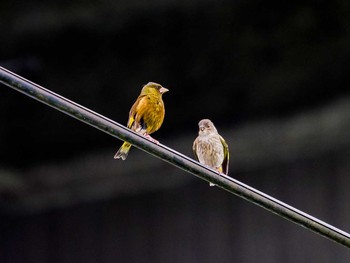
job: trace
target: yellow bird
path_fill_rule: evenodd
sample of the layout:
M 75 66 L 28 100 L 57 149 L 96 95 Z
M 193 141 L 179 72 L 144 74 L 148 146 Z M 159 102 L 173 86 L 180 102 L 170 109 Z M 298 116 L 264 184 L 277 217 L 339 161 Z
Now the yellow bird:
M 229 149 L 227 144 L 222 136 L 220 136 L 217 130 L 212 122 L 208 119 L 204 119 L 199 122 L 199 131 L 198 136 L 195 140 L 193 144 L 193 151 L 196 158 L 201 164 L 204 164 L 216 170 L 221 173 L 228 174 L 229 160 Z M 214 184 L 210 183 L 210 186 L 214 186 Z
M 158 130 L 161 126 L 163 122 L 165 114 L 165 110 L 164 103 L 162 99 L 162 95 L 169 90 L 154 82 L 150 82 L 142 88 L 141 92 L 136 101 L 133 105 L 129 113 L 129 117 L 127 127 L 136 132 L 147 137 L 149 139 L 156 143 L 159 143 L 151 137 L 150 134 Z M 128 142 L 124 142 L 123 144 L 115 155 L 113 159 L 120 159 L 125 160 L 132 145 Z

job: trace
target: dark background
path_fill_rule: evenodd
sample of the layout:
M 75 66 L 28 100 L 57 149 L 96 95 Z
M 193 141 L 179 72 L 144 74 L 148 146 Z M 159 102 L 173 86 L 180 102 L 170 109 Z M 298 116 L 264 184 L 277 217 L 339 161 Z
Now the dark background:
M 18 4 L 8 1 L 2 3 L 0 11 L 0 65 L 80 104 L 121 123 L 126 123 L 129 110 L 144 84 L 150 81 L 159 82 L 171 91 L 164 95 L 166 117 L 162 127 L 154 136 L 162 143 L 192 157 L 192 143 L 197 134 L 197 122 L 209 117 L 229 144 L 231 154 L 230 175 L 237 179 L 348 232 L 350 219 L 350 135 L 350 32 L 349 1 L 189 1 L 154 0 L 150 1 L 105 1 L 96 2 L 70 1 L 28 1 Z M 125 162 L 112 160 L 121 142 L 2 85 L 0 91 L 0 258 L 0 262 L 188 262 L 350 262 L 349 250 L 217 188 L 209 188 L 208 184 L 134 148 Z

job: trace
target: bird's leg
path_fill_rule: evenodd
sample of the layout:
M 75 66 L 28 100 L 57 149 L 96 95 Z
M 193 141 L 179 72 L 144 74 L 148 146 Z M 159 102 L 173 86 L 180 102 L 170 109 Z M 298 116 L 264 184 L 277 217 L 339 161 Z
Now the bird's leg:
M 224 175 L 223 171 L 222 173 L 222 168 L 220 167 L 215 170 L 218 172 L 220 172 L 218 173 Z M 209 185 L 212 186 L 216 186 L 216 185 L 210 182 Z
M 220 172 L 218 173 L 224 175 L 222 168 L 223 167 L 220 167 L 216 169 L 218 171 L 216 172 Z
M 145 133 L 144 136 L 149 140 L 156 144 L 159 144 L 159 141 L 156 140 L 149 135 L 150 134 Z

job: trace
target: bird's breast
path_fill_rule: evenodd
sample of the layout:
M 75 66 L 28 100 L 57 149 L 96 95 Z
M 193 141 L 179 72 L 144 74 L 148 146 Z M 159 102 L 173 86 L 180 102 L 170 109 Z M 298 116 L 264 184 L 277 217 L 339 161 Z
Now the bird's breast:
M 202 136 L 198 138 L 197 148 L 196 150 L 198 158 L 200 162 L 212 167 L 216 168 L 220 167 L 223 161 L 224 157 L 224 152 L 222 144 L 219 137 L 215 136 Z

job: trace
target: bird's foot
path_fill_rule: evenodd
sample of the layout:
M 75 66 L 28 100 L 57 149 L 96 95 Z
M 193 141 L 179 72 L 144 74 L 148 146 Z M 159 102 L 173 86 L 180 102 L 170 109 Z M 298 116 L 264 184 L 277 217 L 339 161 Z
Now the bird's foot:
M 224 174 L 221 169 L 222 168 L 219 168 L 215 170 L 220 174 L 224 175 Z M 216 184 L 210 182 L 209 184 L 211 187 L 216 186 Z
M 158 141 L 153 138 L 148 134 L 145 134 L 145 137 L 149 140 L 156 144 L 159 144 L 159 141 Z

